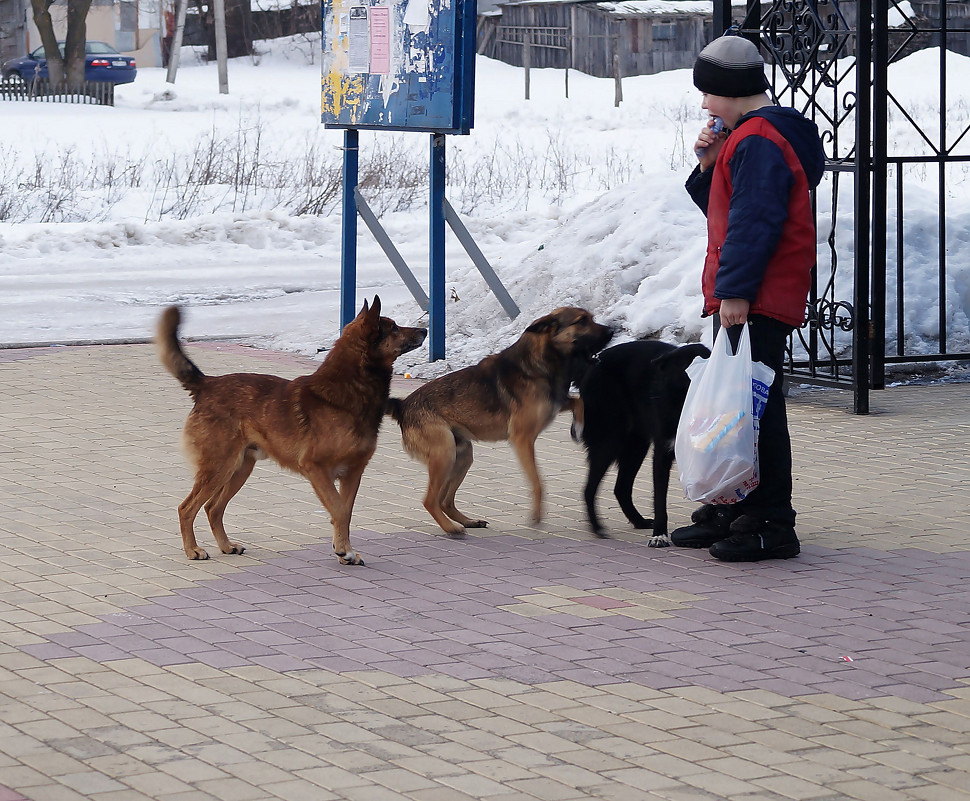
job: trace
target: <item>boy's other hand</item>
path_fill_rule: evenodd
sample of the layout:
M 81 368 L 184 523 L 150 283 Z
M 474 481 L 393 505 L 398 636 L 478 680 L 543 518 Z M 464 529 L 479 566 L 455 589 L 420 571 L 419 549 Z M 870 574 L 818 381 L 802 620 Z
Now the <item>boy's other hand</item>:
M 720 305 L 719 312 L 721 325 L 725 328 L 746 323 L 750 304 L 748 300 L 740 298 L 734 298 L 730 299 L 722 299 Z

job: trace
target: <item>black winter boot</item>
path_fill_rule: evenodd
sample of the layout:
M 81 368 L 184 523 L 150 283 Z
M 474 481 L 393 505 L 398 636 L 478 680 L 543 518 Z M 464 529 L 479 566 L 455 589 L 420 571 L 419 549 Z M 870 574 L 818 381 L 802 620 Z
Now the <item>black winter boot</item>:
M 800 545 L 793 527 L 789 525 L 763 520 L 747 515 L 742 515 L 730 524 L 730 536 L 713 543 L 710 547 L 710 554 L 721 561 L 735 562 L 758 561 L 769 559 L 784 559 L 796 557 L 800 552 Z
M 670 535 L 672 544 L 679 547 L 696 548 L 708 548 L 717 542 L 730 536 L 730 524 L 738 517 L 738 513 L 732 506 L 714 505 L 707 504 L 697 509 L 691 515 L 692 524 L 674 530 Z

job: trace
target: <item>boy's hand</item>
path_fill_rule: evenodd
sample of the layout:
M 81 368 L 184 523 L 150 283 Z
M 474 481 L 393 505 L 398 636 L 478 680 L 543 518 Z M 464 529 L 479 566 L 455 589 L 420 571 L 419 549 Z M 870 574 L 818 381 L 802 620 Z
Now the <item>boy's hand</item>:
M 699 133 L 693 149 L 698 158 L 701 171 L 705 171 L 714 165 L 715 161 L 727 135 L 726 130 L 716 134 L 710 129 L 714 120 L 709 120 L 707 124 Z
M 723 299 L 720 304 L 719 313 L 722 327 L 727 328 L 732 326 L 746 323 L 750 304 L 748 300 L 740 298 L 734 298 L 732 299 Z

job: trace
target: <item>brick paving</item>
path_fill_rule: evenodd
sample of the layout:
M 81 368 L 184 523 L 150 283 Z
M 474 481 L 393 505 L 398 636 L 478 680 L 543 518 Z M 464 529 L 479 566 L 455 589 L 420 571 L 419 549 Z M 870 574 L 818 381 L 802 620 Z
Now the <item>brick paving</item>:
M 965 385 L 893 388 L 872 395 L 872 415 L 854 417 L 847 392 L 798 390 L 790 400 L 802 555 L 798 559 L 757 564 L 719 564 L 704 551 L 646 548 L 644 533 L 630 530 L 604 481 L 598 505 L 612 540 L 590 539 L 580 496 L 586 465 L 563 416 L 541 437 L 536 449 L 549 496 L 545 522 L 528 523 L 528 493 L 507 443 L 482 444 L 458 500 L 467 512 L 489 518 L 490 526 L 460 539 L 444 537 L 421 506 L 425 475 L 402 451 L 396 426 L 388 419 L 355 509 L 353 541 L 367 566 L 341 567 L 331 554 L 329 522 L 306 482 L 263 461 L 226 513 L 231 535 L 248 546 L 245 554 L 190 563 L 181 550 L 175 510 L 192 482 L 177 443 L 190 400 L 144 345 L 0 351 L 0 429 L 5 435 L 0 481 L 0 800 L 407 799 L 414 801 L 605 799 L 878 799 L 970 799 L 970 639 L 968 625 L 970 396 Z M 225 344 L 197 343 L 189 351 L 206 372 L 252 371 L 294 376 L 313 368 L 309 360 Z M 671 524 L 680 525 L 692 511 L 673 480 L 670 495 Z M 644 512 L 650 508 L 649 469 L 635 490 Z M 405 393 L 415 384 L 400 378 L 393 391 Z M 199 518 L 200 544 L 212 540 Z

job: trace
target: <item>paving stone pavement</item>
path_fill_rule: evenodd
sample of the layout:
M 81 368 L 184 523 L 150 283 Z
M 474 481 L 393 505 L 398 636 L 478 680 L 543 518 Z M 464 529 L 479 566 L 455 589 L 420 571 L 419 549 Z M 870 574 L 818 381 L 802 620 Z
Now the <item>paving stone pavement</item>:
M 0 350 L 0 546 L 0 801 L 183 801 L 259 799 L 377 801 L 725 799 L 818 801 L 970 798 L 970 548 L 967 544 L 970 402 L 967 386 L 897 387 L 873 394 L 871 416 L 853 416 L 848 392 L 799 389 L 790 399 L 802 556 L 782 562 L 723 565 L 703 551 L 646 548 L 646 535 L 629 528 L 604 481 L 598 504 L 612 539 L 590 539 L 580 498 L 586 464 L 563 415 L 540 439 L 536 448 L 549 495 L 545 522 L 531 525 L 523 479 L 507 443 L 482 444 L 458 500 L 491 525 L 460 540 L 442 536 L 421 505 L 425 474 L 402 450 L 396 426 L 388 420 L 357 500 L 353 538 L 367 566 L 341 567 L 331 553 L 328 518 L 305 481 L 263 461 L 226 513 L 231 535 L 248 546 L 245 554 L 190 563 L 181 550 L 175 510 L 192 483 L 177 443 L 190 398 L 158 365 L 150 345 Z M 311 360 L 224 344 L 194 342 L 187 349 L 206 372 L 252 371 L 294 376 L 314 368 Z M 669 496 L 672 524 L 684 523 L 691 510 L 674 478 Z M 640 506 L 650 509 L 649 469 L 635 488 Z M 393 391 L 403 395 L 416 383 L 399 378 Z M 212 542 L 200 517 L 200 543 Z

